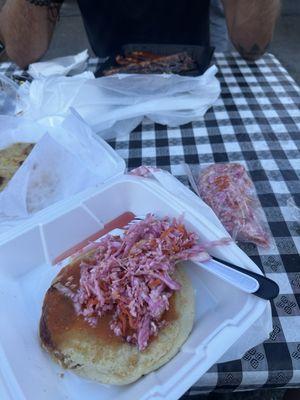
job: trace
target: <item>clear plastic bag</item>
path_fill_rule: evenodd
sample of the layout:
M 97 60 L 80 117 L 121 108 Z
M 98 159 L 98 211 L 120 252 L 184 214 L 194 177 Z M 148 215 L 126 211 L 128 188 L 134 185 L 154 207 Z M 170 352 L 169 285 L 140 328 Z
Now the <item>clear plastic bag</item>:
M 14 115 L 15 113 L 17 99 L 19 87 L 16 83 L 4 75 L 0 75 L 0 114 L 7 115 Z
M 234 240 L 245 242 L 250 242 L 266 248 L 270 246 L 270 236 L 265 217 L 263 211 L 256 194 L 254 185 L 243 165 L 236 163 L 219 163 L 210 165 L 204 168 L 186 166 L 186 171 L 192 186 L 198 195 L 210 206 Z

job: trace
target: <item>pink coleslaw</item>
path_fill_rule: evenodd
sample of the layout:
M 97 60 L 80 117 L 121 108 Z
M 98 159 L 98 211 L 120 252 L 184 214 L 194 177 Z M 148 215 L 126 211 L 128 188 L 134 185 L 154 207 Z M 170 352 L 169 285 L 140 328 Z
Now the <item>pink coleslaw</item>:
M 211 165 L 200 172 L 198 179 L 198 189 L 200 196 L 213 210 L 219 218 L 228 232 L 237 240 L 254 243 L 260 246 L 268 247 L 269 243 L 269 238 L 263 222 L 264 218 L 263 213 L 255 192 L 255 188 L 243 165 L 236 163 L 220 163 Z
M 228 244 L 228 238 L 206 243 L 199 243 L 199 239 L 196 234 L 187 230 L 181 219 L 171 219 L 167 217 L 159 219 L 150 214 L 145 219 L 130 226 L 122 237 L 118 236 L 107 235 L 95 244 L 93 254 L 83 259 L 80 264 L 80 278 L 78 290 L 74 291 L 67 287 L 60 284 L 57 288 L 67 296 L 72 299 L 76 313 L 83 316 L 86 321 L 92 326 L 96 326 L 100 318 L 108 312 L 112 313 L 110 328 L 116 336 L 120 336 L 129 343 L 137 345 L 141 351 L 147 348 L 151 337 L 158 334 L 159 330 L 167 324 L 162 315 L 169 309 L 171 295 L 182 287 L 173 277 L 176 263 L 185 260 L 207 261 L 210 257 L 206 250 L 214 246 Z

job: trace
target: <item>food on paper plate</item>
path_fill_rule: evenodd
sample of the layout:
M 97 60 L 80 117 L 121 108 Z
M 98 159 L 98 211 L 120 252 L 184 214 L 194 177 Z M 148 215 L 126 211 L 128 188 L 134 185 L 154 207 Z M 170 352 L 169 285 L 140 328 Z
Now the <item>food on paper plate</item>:
M 170 55 L 160 55 L 145 51 L 135 51 L 125 56 L 120 55 L 116 56 L 116 67 L 112 67 L 102 72 L 106 76 L 121 73 L 138 73 L 142 74 L 157 73 L 174 73 L 176 74 L 191 71 L 197 69 L 197 63 L 186 52 L 182 52 Z
M 0 191 L 4 189 L 12 177 L 25 160 L 33 148 L 34 144 L 28 143 L 17 143 L 12 145 L 7 148 L 0 150 Z
M 241 241 L 250 242 L 264 247 L 268 247 L 269 243 L 268 235 L 262 224 L 263 219 L 262 210 L 256 195 L 253 183 L 242 164 L 234 163 L 220 163 L 211 165 L 201 171 L 197 183 L 199 193 L 201 197 L 213 210 L 219 218 L 228 232 L 236 239 Z
M 194 318 L 194 293 L 190 282 L 179 262 L 188 259 L 206 260 L 210 258 L 205 250 L 210 247 L 220 245 L 220 241 L 200 244 L 196 234 L 187 230 L 180 219 L 158 219 L 149 214 L 145 219 L 130 226 L 122 237 L 109 235 L 94 243 L 94 248 L 76 258 L 59 273 L 52 283 L 45 296 L 40 323 L 40 335 L 42 346 L 64 367 L 72 370 L 79 375 L 104 383 L 121 385 L 130 383 L 168 362 L 179 350 L 190 334 Z

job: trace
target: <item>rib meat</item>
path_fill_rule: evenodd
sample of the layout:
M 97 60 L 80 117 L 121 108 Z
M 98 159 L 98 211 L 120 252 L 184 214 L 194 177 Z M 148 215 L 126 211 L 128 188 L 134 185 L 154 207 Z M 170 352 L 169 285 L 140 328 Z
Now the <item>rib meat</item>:
M 183 52 L 165 56 L 158 55 L 148 52 L 137 51 L 125 56 L 117 55 L 116 61 L 119 66 L 110 68 L 104 71 L 103 74 L 107 76 L 119 73 L 139 73 L 143 74 L 150 73 L 179 73 L 194 70 L 197 68 L 197 63 L 185 52 Z

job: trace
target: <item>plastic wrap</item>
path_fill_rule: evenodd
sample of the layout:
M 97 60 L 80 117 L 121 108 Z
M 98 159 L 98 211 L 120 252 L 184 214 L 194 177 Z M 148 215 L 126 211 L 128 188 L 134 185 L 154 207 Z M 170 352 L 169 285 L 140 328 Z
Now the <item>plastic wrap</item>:
M 15 113 L 16 103 L 19 88 L 17 84 L 13 81 L 4 75 L 0 75 L 0 114 L 7 115 L 12 115 Z
M 263 247 L 269 247 L 270 241 L 268 229 L 263 211 L 256 194 L 254 185 L 243 165 L 236 163 L 221 163 L 210 165 L 204 168 L 193 168 L 187 167 L 187 170 L 191 184 L 198 195 L 210 206 L 234 240 L 245 242 L 250 242 Z
M 24 125 L 24 131 L 22 124 L 14 126 L 16 117 L 11 123 L 12 129 L 0 134 L 0 149 L 8 147 L 15 143 L 37 143 L 22 165 L 15 173 L 4 190 L 0 192 L 0 232 L 1 224 L 13 218 L 25 218 L 42 209 L 60 200 L 65 199 L 89 187 L 94 186 L 106 179 L 110 167 L 110 173 L 114 172 L 111 163 L 108 147 L 101 139 L 96 137 L 91 130 L 77 115 L 73 114 L 66 118 L 60 126 L 44 128 L 34 125 Z
M 18 111 L 22 112 L 26 118 L 40 122 L 43 118 L 55 117 L 59 123 L 68 114 L 70 107 L 74 108 L 81 117 L 102 137 L 106 139 L 129 134 L 146 116 L 154 122 L 175 126 L 202 119 L 208 108 L 212 106 L 218 98 L 220 93 L 220 85 L 216 76 L 217 68 L 213 66 L 202 75 L 195 77 L 181 76 L 173 74 L 153 74 L 143 75 L 135 74 L 129 75 L 123 74 L 94 79 L 86 73 L 72 77 L 56 76 L 34 80 L 31 84 L 27 83 L 22 86 L 19 93 Z

